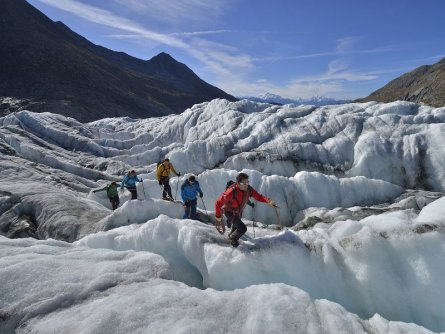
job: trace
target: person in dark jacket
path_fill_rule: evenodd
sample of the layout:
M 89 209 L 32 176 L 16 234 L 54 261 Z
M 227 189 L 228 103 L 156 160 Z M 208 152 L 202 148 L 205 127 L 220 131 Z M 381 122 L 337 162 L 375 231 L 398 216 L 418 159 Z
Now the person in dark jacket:
M 276 203 L 271 199 L 257 192 L 254 188 L 249 185 L 248 175 L 244 173 L 239 173 L 236 179 L 236 184 L 230 187 L 219 197 L 215 203 L 215 209 L 216 227 L 219 233 L 224 234 L 225 230 L 225 226 L 222 217 L 223 212 L 227 219 L 231 224 L 231 231 L 229 235 L 229 238 L 233 247 L 237 247 L 239 244 L 238 240 L 248 229 L 241 219 L 243 211 L 248 202 L 250 197 L 252 197 L 258 201 L 268 204 L 273 207 L 276 207 Z
M 132 196 L 131 199 L 137 199 L 137 191 L 136 186 L 137 182 L 142 182 L 142 179 L 137 178 L 136 171 L 132 170 L 126 174 L 122 181 L 121 188 L 122 189 L 125 187 L 129 190 Z
M 185 212 L 183 218 L 198 219 L 197 212 L 197 197 L 198 193 L 201 198 L 203 197 L 203 193 L 200 187 L 199 183 L 194 175 L 192 175 L 181 185 L 181 195 L 184 205 L 183 205 Z
M 102 191 L 106 191 L 107 195 L 112 206 L 113 211 L 118 208 L 120 201 L 118 193 L 117 183 L 112 181 L 109 185 L 97 190 L 94 190 L 93 193 L 94 193 Z

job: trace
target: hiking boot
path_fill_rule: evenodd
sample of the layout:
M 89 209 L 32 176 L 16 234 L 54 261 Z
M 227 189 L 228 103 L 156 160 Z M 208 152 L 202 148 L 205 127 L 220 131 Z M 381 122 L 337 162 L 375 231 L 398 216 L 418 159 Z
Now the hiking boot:
M 229 232 L 228 236 L 229 240 L 232 240 L 232 236 L 233 232 L 232 230 L 231 232 Z
M 230 230 L 228 237 L 229 235 L 229 239 L 233 239 L 231 238 L 235 239 L 236 237 L 236 228 L 234 227 L 232 227 L 231 232 Z
M 172 198 L 168 197 L 163 197 L 162 199 L 164 200 L 173 202 L 174 200 Z
M 235 248 L 239 246 L 239 244 L 237 236 L 236 229 L 233 229 L 229 234 L 229 238 L 231 245 Z

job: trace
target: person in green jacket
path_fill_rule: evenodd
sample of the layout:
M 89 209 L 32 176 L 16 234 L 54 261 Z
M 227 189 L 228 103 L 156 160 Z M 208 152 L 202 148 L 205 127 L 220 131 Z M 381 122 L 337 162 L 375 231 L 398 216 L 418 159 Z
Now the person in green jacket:
M 106 191 L 107 193 L 107 195 L 111 203 L 113 211 L 118 208 L 120 202 L 118 192 L 118 187 L 116 182 L 112 182 L 110 185 L 106 186 L 103 188 L 96 190 L 93 191 L 93 194 L 94 193 L 102 191 Z

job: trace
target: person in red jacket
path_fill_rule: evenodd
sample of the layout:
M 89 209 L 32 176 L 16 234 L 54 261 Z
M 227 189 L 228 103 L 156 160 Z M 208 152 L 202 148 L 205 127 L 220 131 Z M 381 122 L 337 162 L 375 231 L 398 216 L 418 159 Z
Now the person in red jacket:
M 259 193 L 249 185 L 248 175 L 244 173 L 240 173 L 236 178 L 236 184 L 230 187 L 225 191 L 222 194 L 215 203 L 215 209 L 216 227 L 219 233 L 224 234 L 225 230 L 225 226 L 222 217 L 222 212 L 224 212 L 228 223 L 228 227 L 231 227 L 231 231 L 229 235 L 229 238 L 233 247 L 237 247 L 239 244 L 238 240 L 248 229 L 241 219 L 242 213 L 251 196 L 258 201 L 266 203 L 276 208 L 276 203 L 272 200 Z

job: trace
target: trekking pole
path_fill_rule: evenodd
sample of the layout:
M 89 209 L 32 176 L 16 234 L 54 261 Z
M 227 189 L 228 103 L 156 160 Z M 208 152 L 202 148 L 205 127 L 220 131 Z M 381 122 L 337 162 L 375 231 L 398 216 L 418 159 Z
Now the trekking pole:
M 255 224 L 256 226 L 254 215 L 255 206 L 253 206 L 252 209 L 252 214 L 253 230 L 253 235 L 255 239 Z
M 207 211 L 203 200 L 201 196 L 201 200 L 206 213 L 207 216 L 208 214 L 208 212 Z
M 174 200 L 176 200 L 178 190 L 179 180 L 179 176 L 176 177 L 178 177 L 176 189 L 175 198 Z
M 274 206 L 275 213 L 277 218 L 277 223 L 278 229 L 282 230 L 283 229 L 283 225 L 281 223 L 277 208 L 277 206 Z
M 140 182 L 142 183 L 142 187 L 144 195 L 144 199 L 146 199 L 146 193 L 145 192 L 143 180 Z

